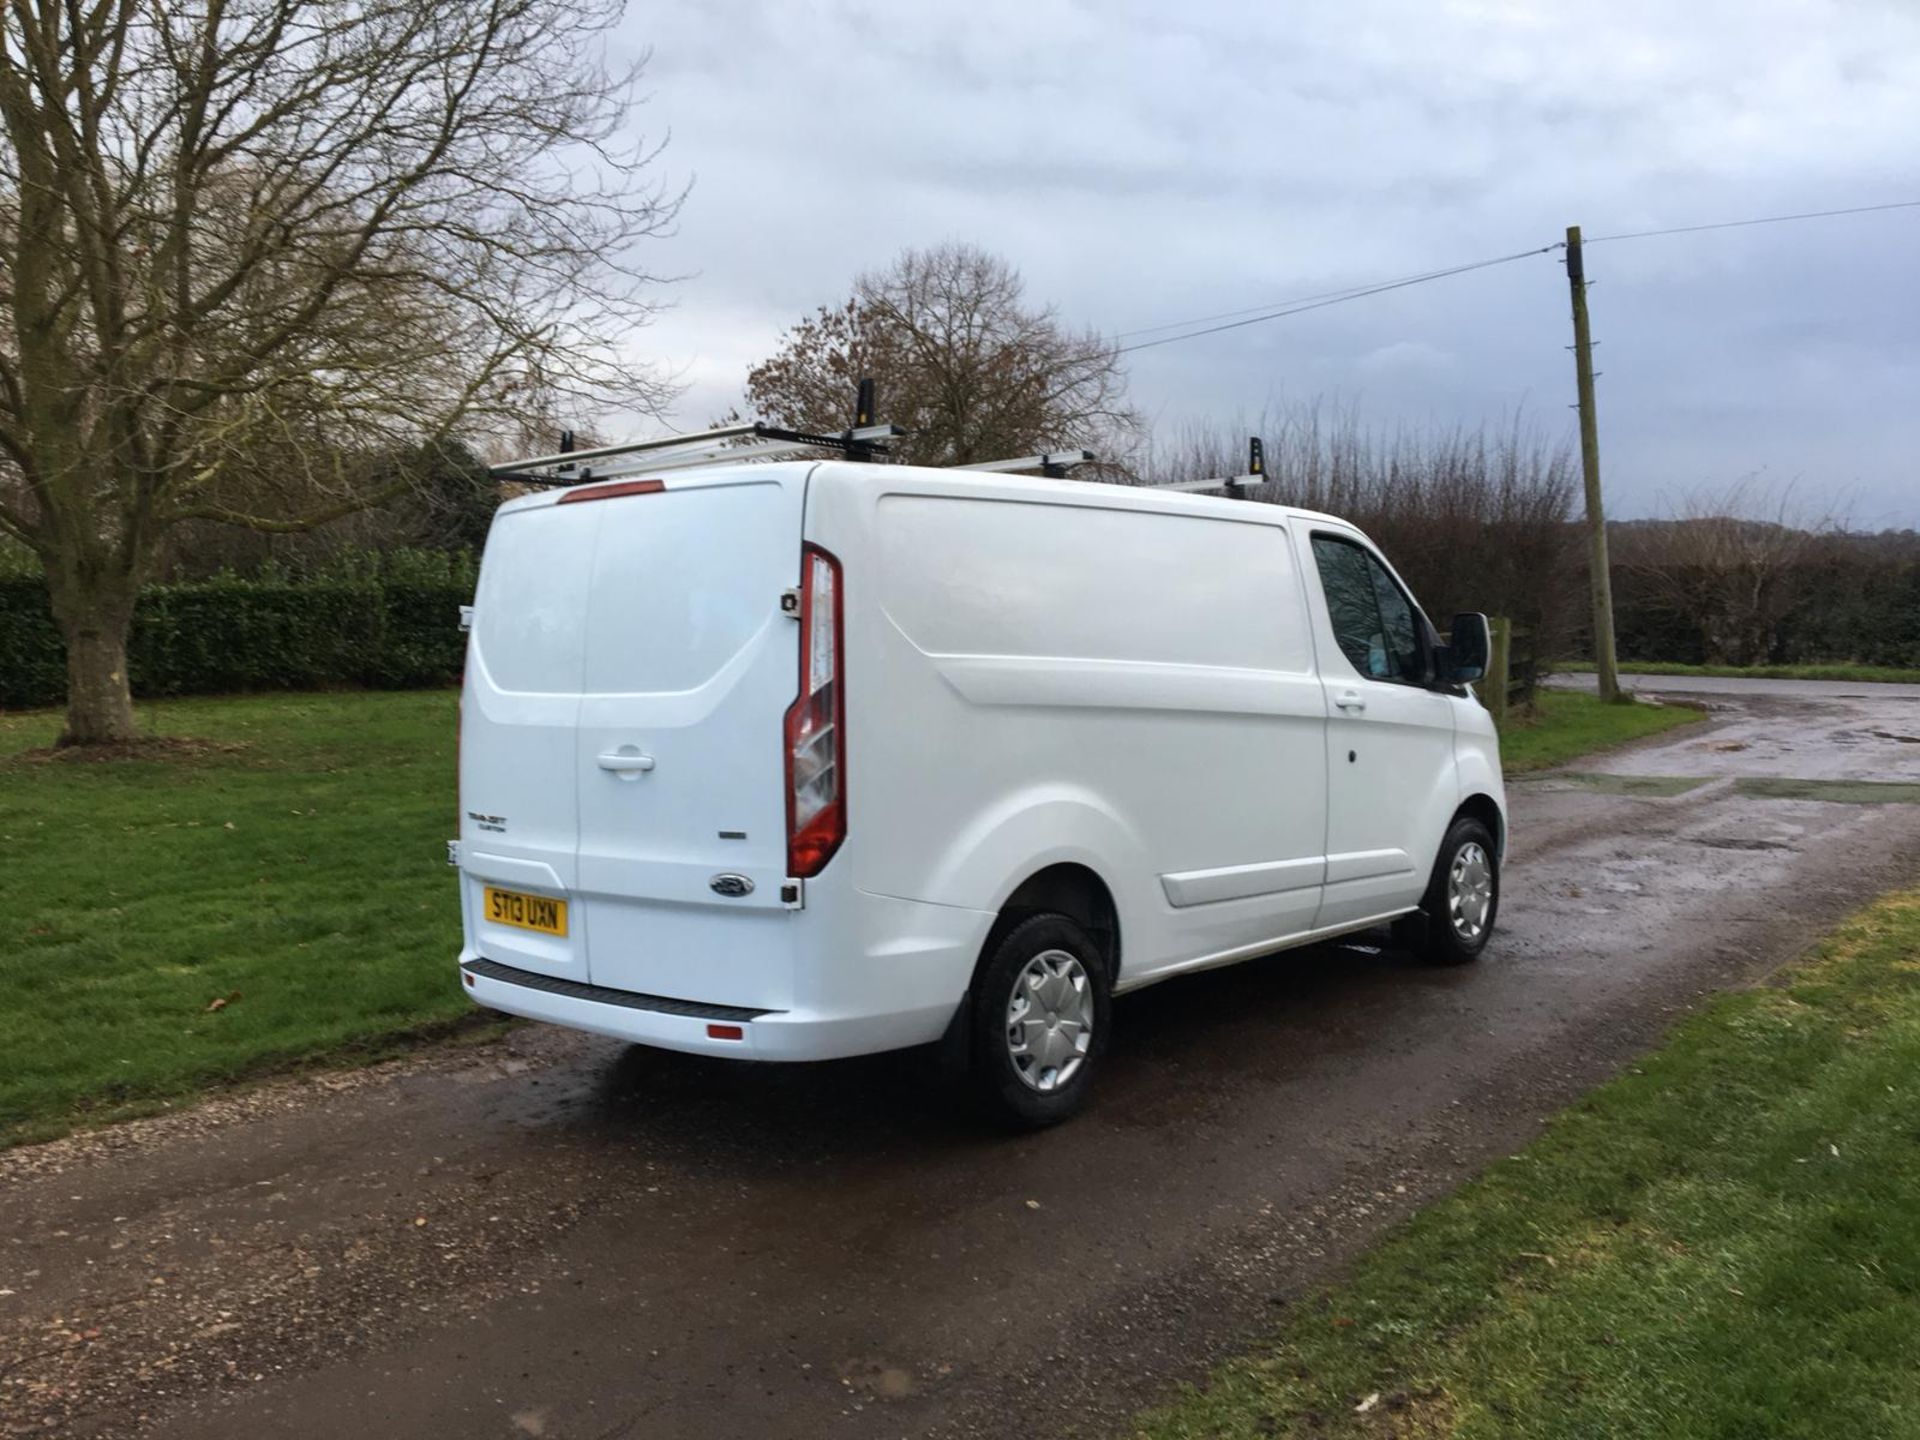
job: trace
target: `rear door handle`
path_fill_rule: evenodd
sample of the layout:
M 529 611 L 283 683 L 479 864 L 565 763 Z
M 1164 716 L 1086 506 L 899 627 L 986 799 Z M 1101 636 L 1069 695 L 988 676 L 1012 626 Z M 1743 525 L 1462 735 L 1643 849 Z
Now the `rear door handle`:
M 1337 707 L 1347 711 L 1360 712 L 1365 711 L 1366 705 L 1365 700 L 1357 690 L 1349 689 L 1338 694 L 1335 698 L 1334 702 Z
M 622 751 L 603 753 L 597 757 L 597 764 L 604 770 L 625 776 L 652 770 L 655 765 L 654 757 L 629 749 Z

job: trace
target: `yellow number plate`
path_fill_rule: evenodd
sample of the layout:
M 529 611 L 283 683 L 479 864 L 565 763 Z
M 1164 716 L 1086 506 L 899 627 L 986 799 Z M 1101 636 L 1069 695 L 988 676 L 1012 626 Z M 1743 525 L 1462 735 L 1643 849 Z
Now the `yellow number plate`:
M 489 886 L 484 888 L 484 914 L 487 919 L 495 923 L 562 937 L 567 935 L 567 901 L 494 888 Z

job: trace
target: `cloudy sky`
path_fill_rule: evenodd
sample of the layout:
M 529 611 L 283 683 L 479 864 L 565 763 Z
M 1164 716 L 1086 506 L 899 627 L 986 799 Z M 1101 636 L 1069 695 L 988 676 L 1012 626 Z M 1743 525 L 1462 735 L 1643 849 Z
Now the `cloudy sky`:
M 647 263 L 686 276 L 640 351 L 677 368 L 688 388 L 674 419 L 693 429 L 738 400 L 745 371 L 793 321 L 905 247 L 959 238 L 1003 254 L 1068 321 L 1116 334 L 1548 245 L 1577 221 L 1588 236 L 1920 198 L 1920 5 L 1913 0 L 1420 0 L 1134 3 L 1056 0 L 685 0 L 632 7 L 617 42 L 630 54 L 651 47 L 642 125 L 672 135 L 662 172 L 693 185 L 675 237 L 655 244 Z M 1604 462 L 1614 514 L 1657 514 L 1690 491 L 1758 475 L 1863 526 L 1920 525 L 1920 208 L 1872 215 L 1597 244 L 1589 249 Z M 1325 398 L 1383 425 L 1476 423 L 1521 409 L 1555 433 L 1572 433 L 1566 280 L 1557 253 L 1129 356 L 1134 402 L 1160 427 Z

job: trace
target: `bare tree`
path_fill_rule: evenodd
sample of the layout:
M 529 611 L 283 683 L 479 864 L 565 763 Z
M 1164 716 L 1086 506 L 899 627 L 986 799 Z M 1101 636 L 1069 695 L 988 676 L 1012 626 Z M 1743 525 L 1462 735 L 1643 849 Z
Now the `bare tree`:
M 845 428 L 855 384 L 862 375 L 877 379 L 883 417 L 909 430 L 898 456 L 916 463 L 960 464 L 1132 433 L 1139 422 L 1124 400 L 1125 376 L 1112 341 L 1064 327 L 1051 307 L 1033 307 L 1025 301 L 1023 280 L 1007 262 L 971 245 L 948 244 L 903 253 L 888 269 L 860 276 L 848 301 L 820 309 L 788 330 L 775 354 L 750 370 L 746 386 L 749 408 L 763 417 L 797 429 L 831 433 Z
M 631 246 L 669 224 L 678 201 L 642 175 L 657 151 L 623 141 L 634 73 L 611 73 L 599 58 L 618 0 L 211 0 L 183 7 L 161 0 L 0 0 L 0 529 L 38 554 L 68 651 L 67 743 L 124 740 L 136 735 L 124 656 L 134 599 L 162 535 L 181 521 L 209 519 L 278 530 L 306 528 L 388 495 L 407 480 L 366 457 L 432 451 L 447 436 L 481 439 L 538 394 L 657 408 L 668 392 L 659 377 L 624 363 L 620 347 L 650 312 Z
M 1796 502 L 1792 487 L 1775 487 L 1751 476 L 1722 489 L 1700 490 L 1681 501 L 1671 519 L 1621 526 L 1613 563 L 1631 578 L 1637 591 L 1697 634 L 1702 659 L 1709 664 L 1749 665 L 1766 662 L 1781 625 L 1798 600 L 1808 564 L 1829 536 L 1842 527 L 1834 516 L 1819 514 Z
M 1577 533 L 1569 524 L 1579 476 L 1570 446 L 1515 415 L 1499 426 L 1422 430 L 1370 429 L 1352 409 L 1310 403 L 1264 414 L 1250 423 L 1189 428 L 1154 448 L 1142 468 L 1158 480 L 1237 475 L 1247 468 L 1247 435 L 1262 435 L 1269 483 L 1251 490 L 1253 498 L 1337 514 L 1356 522 L 1376 540 L 1441 626 L 1458 610 L 1482 610 L 1512 618 L 1528 653 L 1543 660 L 1565 651 L 1582 592 L 1567 579 L 1577 562 Z

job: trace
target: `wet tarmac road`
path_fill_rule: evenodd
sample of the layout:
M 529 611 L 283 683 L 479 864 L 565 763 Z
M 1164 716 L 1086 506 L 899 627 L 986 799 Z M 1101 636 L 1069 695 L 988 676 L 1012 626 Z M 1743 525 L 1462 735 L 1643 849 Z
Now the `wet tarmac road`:
M 1542 1118 L 1648 1045 L 1704 992 L 1761 977 L 1859 900 L 1920 874 L 1920 807 L 1871 786 L 1920 778 L 1920 697 L 1843 686 L 1837 695 L 1771 695 L 1764 685 L 1711 696 L 1717 723 L 1513 787 L 1515 846 L 1499 936 L 1478 966 L 1435 972 L 1373 945 L 1330 945 L 1173 982 L 1118 1001 L 1113 1059 L 1092 1109 L 1063 1130 L 1008 1140 L 949 1108 L 921 1056 L 765 1070 L 635 1050 L 533 1026 L 470 1053 L 439 1052 L 377 1070 L 275 1086 L 185 1113 L 0 1157 L 0 1433 L 612 1437 L 1116 1433 L 1132 1410 L 1247 1340 L 1384 1226 L 1526 1140 Z M 1751 787 L 1782 777 L 1815 783 L 1782 799 Z
M 1626 671 L 1619 678 L 1624 688 L 1650 694 L 1744 697 L 1756 694 L 1813 701 L 1843 699 L 1867 700 L 1876 708 L 1884 701 L 1920 700 L 1920 684 L 1784 679 L 1757 681 L 1739 677 L 1715 676 L 1659 676 Z M 1551 682 L 1555 686 L 1593 691 L 1598 687 L 1594 674 L 1557 675 Z

